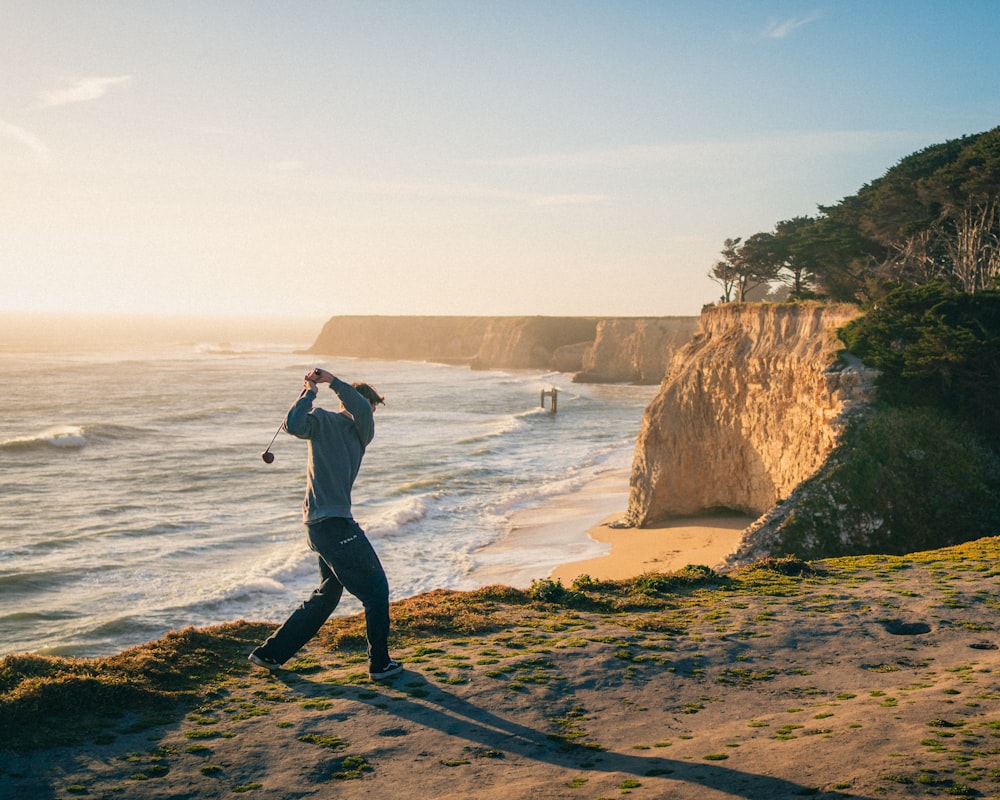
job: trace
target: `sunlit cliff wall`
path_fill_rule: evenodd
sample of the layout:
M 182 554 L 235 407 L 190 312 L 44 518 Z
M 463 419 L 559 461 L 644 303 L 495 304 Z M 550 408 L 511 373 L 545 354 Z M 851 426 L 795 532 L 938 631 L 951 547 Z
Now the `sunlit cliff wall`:
M 555 317 L 490 317 L 481 345 L 470 363 L 473 368 L 524 368 L 553 369 L 553 357 L 560 348 L 593 341 L 598 323 L 597 318 Z M 574 364 L 574 370 L 580 368 Z
M 704 310 L 698 330 L 690 342 L 676 353 L 658 394 L 646 409 L 636 448 L 630 481 L 629 520 L 639 526 L 667 517 L 723 508 L 761 515 L 820 467 L 838 439 L 845 410 L 870 398 L 875 374 L 859 365 L 851 366 L 838 362 L 835 330 L 860 313 L 854 306 L 759 304 L 729 304 Z

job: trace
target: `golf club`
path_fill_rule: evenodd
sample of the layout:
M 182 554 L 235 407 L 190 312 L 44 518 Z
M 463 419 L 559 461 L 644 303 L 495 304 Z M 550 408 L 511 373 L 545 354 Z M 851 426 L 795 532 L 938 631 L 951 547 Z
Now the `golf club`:
M 282 431 L 283 423 L 278 428 L 275 433 L 264 452 L 261 455 L 264 462 L 268 464 L 272 463 L 274 460 L 274 455 L 270 450 L 271 444 L 272 446 L 278 434 Z
M 279 426 L 264 452 L 260 456 L 265 463 L 269 464 L 273 463 L 275 456 L 270 450 L 277 436 L 283 429 L 284 423 L 279 425 Z M 308 380 L 312 380 L 320 370 L 318 368 L 314 368 L 306 376 Z

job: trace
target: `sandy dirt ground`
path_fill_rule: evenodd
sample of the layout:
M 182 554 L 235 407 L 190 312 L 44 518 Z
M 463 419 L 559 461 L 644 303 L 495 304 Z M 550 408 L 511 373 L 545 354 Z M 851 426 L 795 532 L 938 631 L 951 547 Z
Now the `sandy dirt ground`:
M 14 798 L 229 798 L 235 795 L 274 798 L 582 798 L 671 798 L 776 800 L 798 797 L 1000 797 L 1000 653 L 996 631 L 998 572 L 990 562 L 973 563 L 957 572 L 935 564 L 894 561 L 890 567 L 805 578 L 793 597 L 736 594 L 690 614 L 681 628 L 660 612 L 598 613 L 562 609 L 526 614 L 522 624 L 478 638 L 446 638 L 399 651 L 406 671 L 385 685 L 368 682 L 360 655 L 330 654 L 313 645 L 304 650 L 301 671 L 267 672 L 251 668 L 179 723 L 118 735 L 110 743 L 3 757 L 0 796 Z

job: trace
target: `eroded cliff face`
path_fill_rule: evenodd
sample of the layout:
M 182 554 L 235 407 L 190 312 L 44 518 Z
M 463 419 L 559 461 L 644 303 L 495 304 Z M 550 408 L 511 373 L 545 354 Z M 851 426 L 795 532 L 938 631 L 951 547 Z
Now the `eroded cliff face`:
M 597 318 L 555 317 L 499 317 L 490 319 L 478 351 L 470 363 L 473 368 L 521 368 L 552 369 L 555 353 L 562 348 L 593 341 L 598 323 Z
M 670 516 L 694 514 L 722 507 L 753 515 L 763 514 L 821 466 L 836 442 L 850 407 L 867 402 L 873 390 L 874 372 L 861 366 L 840 363 L 834 331 L 860 313 L 854 306 L 810 306 L 767 304 L 729 304 L 705 310 L 693 339 L 675 355 L 657 397 L 647 407 L 637 443 L 630 483 L 629 520 L 639 526 Z
M 699 323 L 698 317 L 662 317 L 658 318 L 619 318 L 602 320 L 598 323 L 594 343 L 583 355 L 582 369 L 573 379 L 578 382 L 595 383 L 631 382 L 641 384 L 656 384 L 662 380 L 674 354 L 691 339 Z

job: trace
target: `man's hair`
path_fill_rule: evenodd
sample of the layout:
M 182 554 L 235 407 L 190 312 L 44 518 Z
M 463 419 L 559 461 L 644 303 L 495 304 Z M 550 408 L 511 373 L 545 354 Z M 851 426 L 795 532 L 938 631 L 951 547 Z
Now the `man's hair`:
M 374 388 L 368 384 L 363 382 L 358 382 L 351 385 L 361 394 L 361 395 L 373 405 L 378 405 L 386 403 L 384 397 L 378 394 Z

